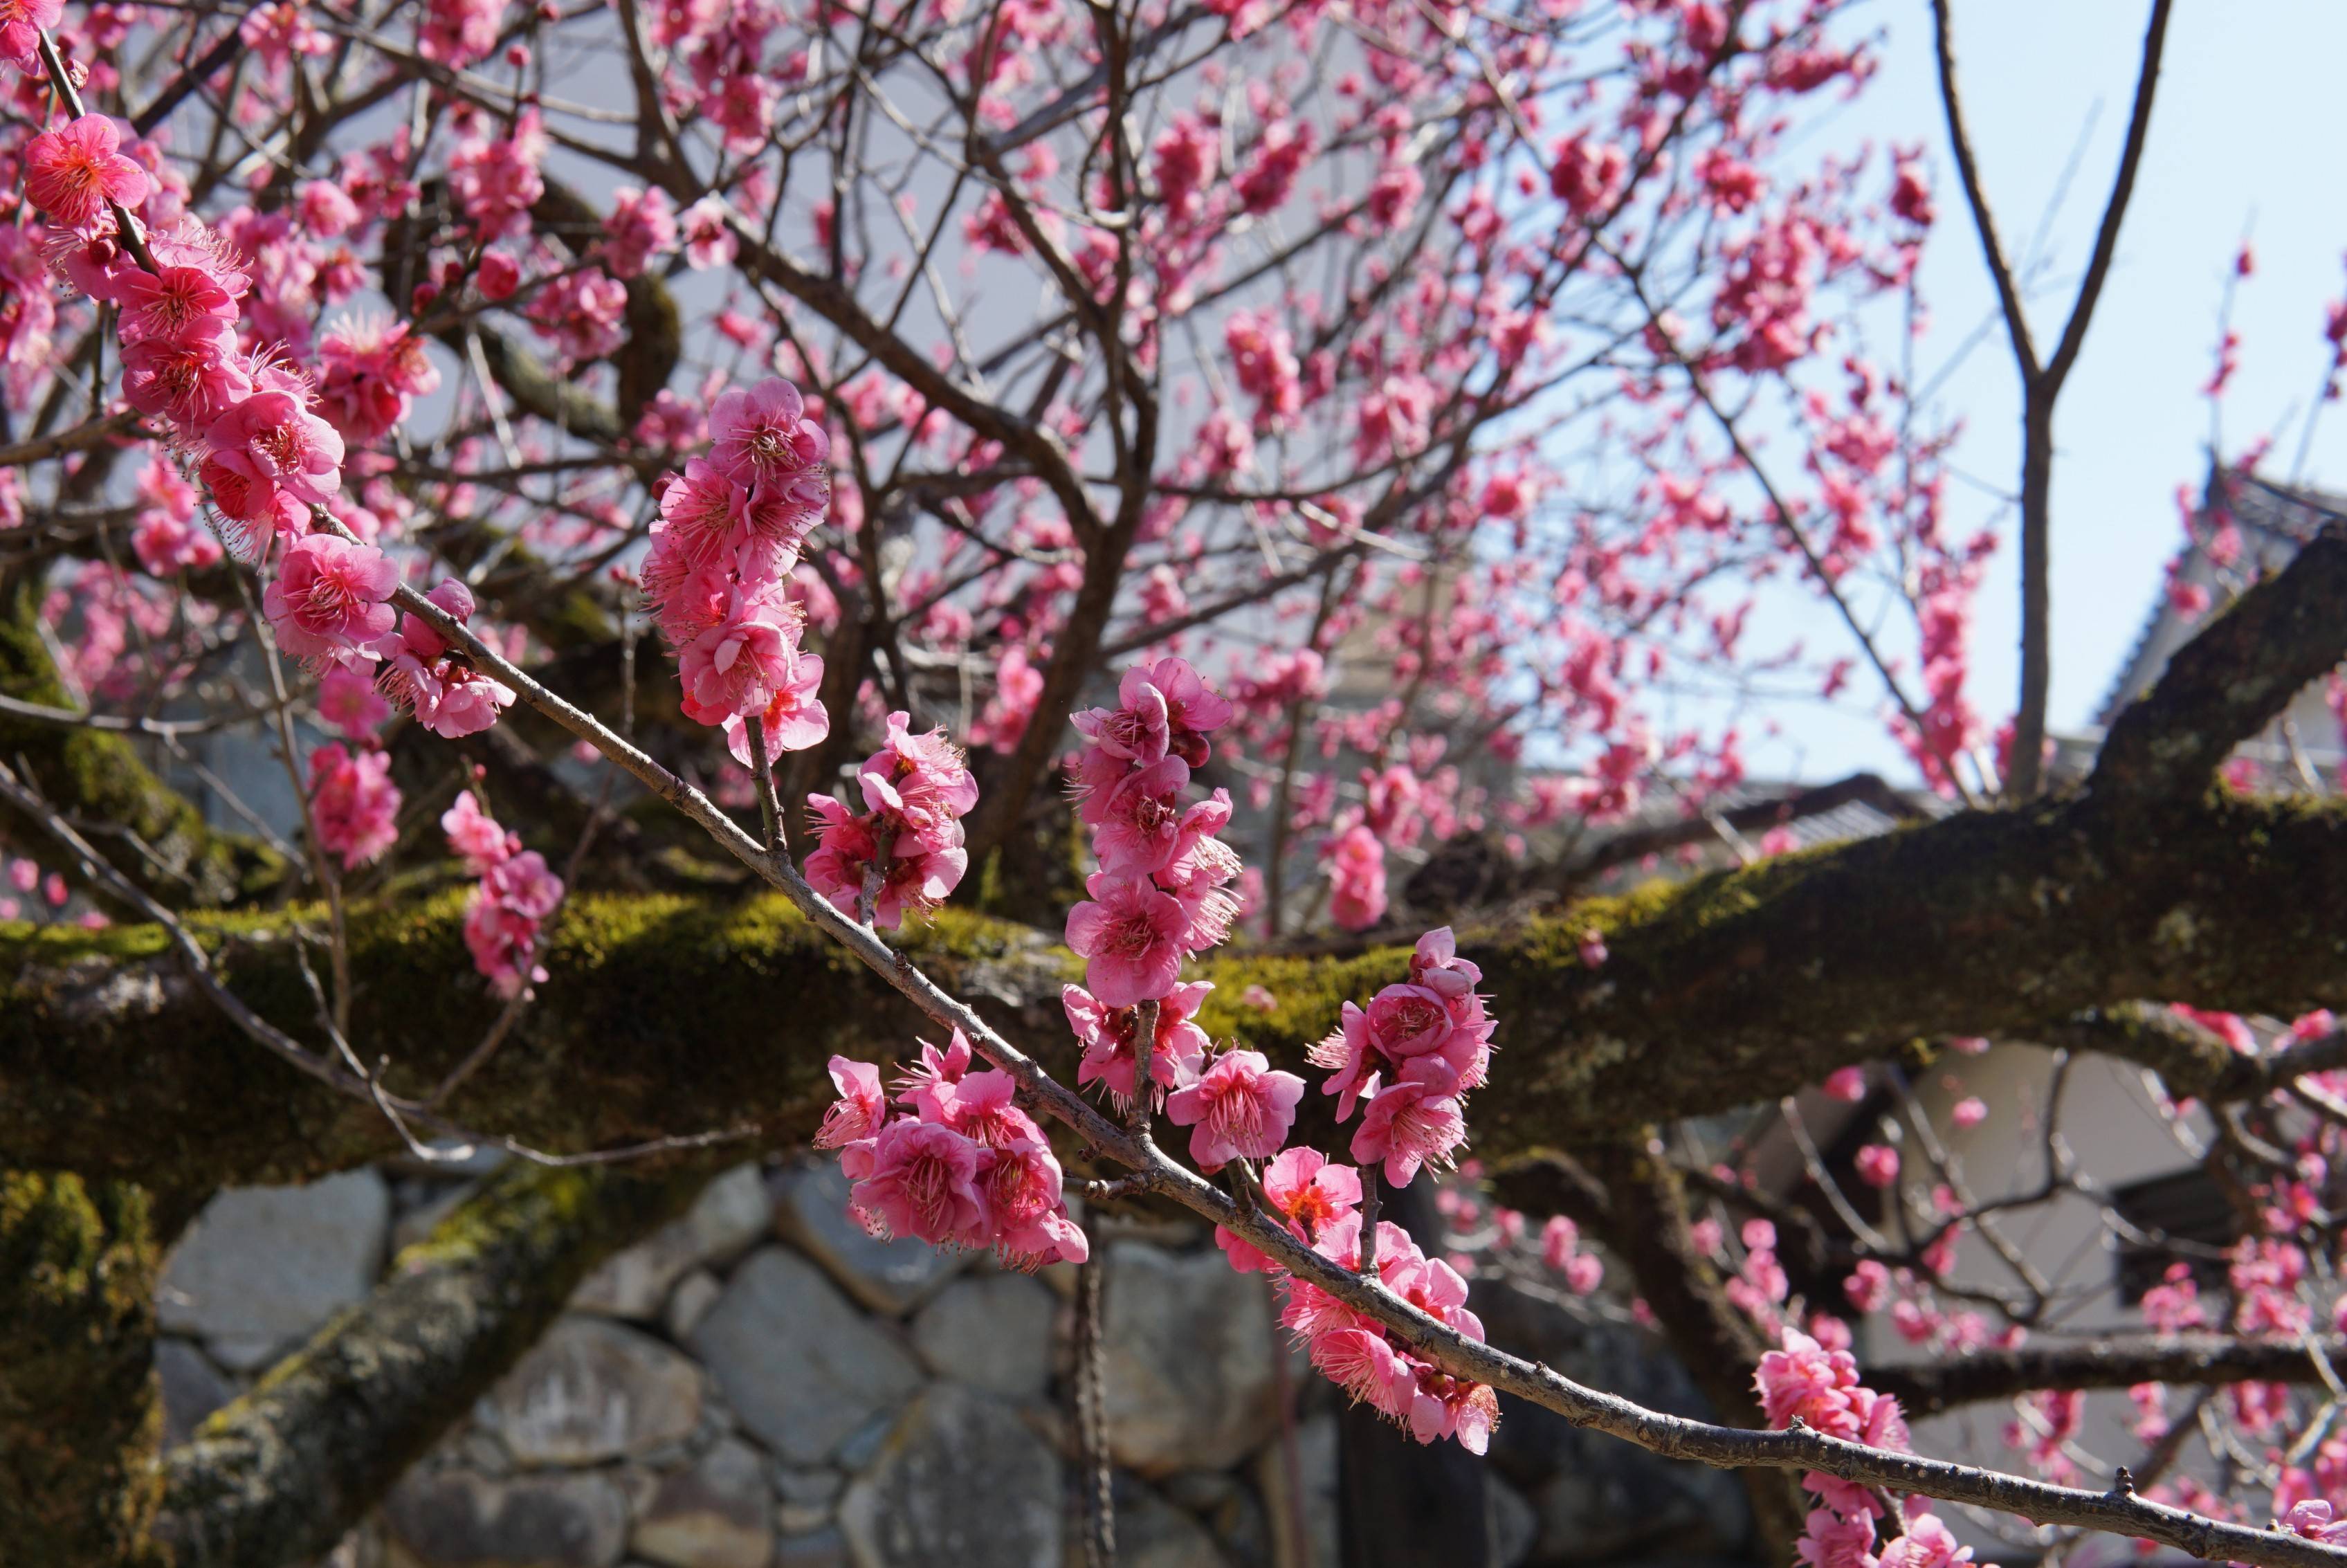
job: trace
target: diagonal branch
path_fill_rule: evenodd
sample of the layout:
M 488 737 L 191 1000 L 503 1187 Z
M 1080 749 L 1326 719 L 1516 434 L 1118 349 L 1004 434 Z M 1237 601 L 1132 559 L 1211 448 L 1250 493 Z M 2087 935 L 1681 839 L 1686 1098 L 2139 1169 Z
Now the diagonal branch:
M 246 1395 L 210 1418 L 187 1443 L 164 1457 L 165 1496 L 157 1532 L 174 1547 L 173 1568 L 284 1568 L 324 1555 L 409 1466 L 541 1335 L 589 1268 L 679 1213 L 711 1176 L 707 1163 L 690 1164 L 661 1176 L 601 1170 L 552 1170 L 515 1163 L 393 1264 L 386 1281 L 365 1301 L 338 1316 Z
M 2116 251 L 2117 239 L 2135 184 L 2147 137 L 2154 97 L 2173 0 L 2154 0 L 2142 49 L 2138 77 L 2124 148 L 2087 268 L 2056 350 L 2038 376 L 2045 397 L 2057 395 L 2077 356 Z M 1937 0 L 1937 9 L 1944 15 L 1946 0 Z
M 1932 0 L 1935 52 L 1942 103 L 1961 183 L 1983 247 L 1984 261 L 1992 276 L 2015 357 L 2025 383 L 2034 381 L 2040 370 L 2018 282 L 1999 237 L 1965 118 L 1957 83 L 1952 38 L 1952 0 Z
M 2237 744 L 2259 733 L 2300 691 L 2338 665 L 2342 652 L 2342 608 L 2347 608 L 2347 536 L 2332 527 L 2302 548 L 2285 570 L 2251 589 L 2174 655 L 2153 691 L 2120 713 L 2105 742 L 2089 788 L 2098 799 L 2156 802 L 2202 792 Z

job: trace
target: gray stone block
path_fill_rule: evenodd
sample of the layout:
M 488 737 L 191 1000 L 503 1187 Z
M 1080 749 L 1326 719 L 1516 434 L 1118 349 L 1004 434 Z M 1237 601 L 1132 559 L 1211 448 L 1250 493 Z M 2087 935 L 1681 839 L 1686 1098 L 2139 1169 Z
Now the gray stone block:
M 859 1313 L 811 1262 L 782 1247 L 769 1247 L 744 1260 L 693 1334 L 692 1343 L 743 1426 L 789 1463 L 814 1464 L 829 1459 L 837 1446 L 876 1415 L 894 1410 L 924 1381 L 917 1362 L 888 1332 Z
M 208 1203 L 169 1258 L 159 1293 L 159 1315 L 164 1329 L 202 1337 L 221 1363 L 241 1372 L 265 1364 L 323 1324 L 332 1314 L 369 1293 L 381 1267 L 390 1216 L 389 1193 L 376 1172 L 358 1169 L 302 1187 L 245 1188 L 222 1192 Z
M 927 1301 L 971 1260 L 969 1253 L 938 1249 L 916 1239 L 883 1240 L 871 1236 L 847 1212 L 848 1184 L 835 1159 L 825 1158 L 795 1166 L 775 1177 L 774 1219 L 778 1233 L 820 1264 L 838 1285 L 871 1310 L 900 1317 Z
M 774 1550 L 774 1522 L 763 1460 L 748 1445 L 731 1440 L 719 1444 L 691 1467 L 659 1477 L 638 1503 L 629 1546 L 636 1554 L 671 1568 L 766 1568 Z
M 702 1375 L 692 1360 L 655 1338 L 617 1324 L 585 1316 L 562 1318 L 476 1407 L 476 1421 L 499 1438 L 518 1462 L 526 1466 L 582 1465 L 647 1453 L 692 1433 L 702 1414 Z
M 1216 1249 L 1177 1255 L 1142 1243 L 1122 1242 L 1108 1248 L 1103 1286 L 1106 1374 L 1103 1401 L 1112 1451 L 1119 1463 L 1147 1475 L 1231 1468 L 1253 1451 L 1276 1430 L 1275 1342 L 1269 1301 L 1260 1276 L 1238 1275 Z
M 608 1568 L 620 1562 L 629 1527 L 626 1499 L 618 1485 L 600 1475 L 535 1476 L 499 1481 L 456 1471 L 409 1474 L 384 1502 L 384 1516 L 398 1543 L 414 1561 L 433 1568 Z
M 1039 1399 L 1047 1392 L 1052 1370 L 1054 1330 L 1059 1301 L 1047 1287 L 1020 1274 L 998 1273 L 969 1276 L 953 1282 L 918 1314 L 912 1326 L 913 1345 L 932 1372 L 1012 1399 Z
M 840 1524 L 856 1568 L 924 1568 L 948 1562 L 959 1568 L 1061 1568 L 1065 1479 L 1055 1453 L 1009 1406 L 957 1382 L 932 1384 L 905 1414 L 870 1471 L 850 1483 L 839 1507 Z

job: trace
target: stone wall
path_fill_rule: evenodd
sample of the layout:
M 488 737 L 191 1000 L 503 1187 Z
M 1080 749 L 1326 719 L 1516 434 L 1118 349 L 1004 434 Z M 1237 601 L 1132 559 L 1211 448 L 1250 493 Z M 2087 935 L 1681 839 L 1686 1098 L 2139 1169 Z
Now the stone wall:
M 849 1219 L 835 1163 L 739 1167 L 712 1184 L 686 1215 L 590 1276 L 557 1325 L 334 1555 L 334 1568 L 1061 1568 L 1078 1558 L 1068 1394 L 1071 1269 L 1005 1273 L 988 1258 L 871 1239 Z M 1105 1248 L 1106 1398 L 1122 1568 L 1337 1568 L 1337 1427 L 1333 1392 L 1280 1343 L 1262 1279 L 1235 1274 L 1196 1228 L 1112 1231 Z M 297 1188 L 228 1192 L 206 1209 L 173 1256 L 165 1280 L 159 1365 L 172 1438 L 182 1435 L 340 1307 L 363 1296 L 396 1247 L 420 1236 L 470 1190 L 468 1180 L 386 1166 Z M 1491 1460 L 1496 1565 L 1725 1561 L 1745 1538 L 1741 1495 L 1733 1479 L 1657 1462 L 1534 1410 L 1510 1410 Z M 1538 1291 L 1478 1286 L 1496 1338 L 1620 1384 L 1626 1360 L 1650 1376 L 1634 1393 L 1673 1408 L 1696 1409 L 1676 1368 L 1637 1349 L 1637 1337 Z

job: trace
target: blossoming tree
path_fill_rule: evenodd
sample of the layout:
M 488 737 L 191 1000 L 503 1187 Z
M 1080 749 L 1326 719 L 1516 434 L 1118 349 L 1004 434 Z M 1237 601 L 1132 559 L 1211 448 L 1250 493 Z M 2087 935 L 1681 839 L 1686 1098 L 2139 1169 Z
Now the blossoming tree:
M 670 1215 L 719 1162 L 811 1143 L 838 1152 L 866 1225 L 1030 1266 L 1087 1263 L 1087 1214 L 1172 1204 L 1211 1221 L 1234 1268 L 1267 1275 L 1317 1368 L 1416 1440 L 1484 1448 L 1506 1395 L 1663 1453 L 1738 1469 L 1784 1556 L 1923 1568 L 1967 1561 L 1937 1502 L 2260 1564 L 2333 1563 L 2347 1442 L 2331 1435 L 2335 1268 L 2346 826 L 2336 809 L 2220 784 L 2228 753 L 2346 652 L 2347 539 L 2325 532 L 2213 622 L 2116 726 L 2084 785 L 2042 790 L 2051 413 L 2108 268 L 2150 111 L 2168 5 L 2154 5 L 2129 140 L 2072 314 L 2041 362 L 1964 138 L 1946 5 L 1938 14 L 1945 110 L 2025 388 L 2024 687 L 2004 737 L 1966 700 L 1968 607 L 1993 538 L 1954 538 L 1942 511 L 1947 426 L 1915 390 L 1916 258 L 1941 215 L 1921 154 L 1822 150 L 1805 128 L 1870 74 L 1864 20 L 1829 0 L 1464 5 L 1358 0 L 528 6 L 499 0 L 201 8 L 0 0 L 0 1528 L 43 1563 L 295 1563 L 325 1550 L 547 1323 L 585 1269 Z M 2021 1200 L 1973 1194 L 1910 1095 L 1911 1153 L 1870 1143 L 1848 1169 L 1898 1220 L 1790 1204 L 1678 1129 L 1814 1085 L 1849 1100 L 1991 1036 L 2105 1053 L 2152 1069 L 2243 1211 L 2220 1281 L 2168 1280 L 2141 1334 L 2064 1342 L 2047 1293 L 1960 1287 L 1953 1260 Z M 214 1190 L 486 1142 L 519 1157 L 366 1304 L 181 1447 L 158 1452 L 150 1372 L 155 1256 Z M 1877 713 L 1956 813 L 1922 828 L 1794 857 L 1746 844 L 1714 803 L 1744 780 L 1739 726 L 1660 700 L 1690 681 L 1739 702 L 1793 686 Z M 1703 1381 L 1717 1423 L 1660 1415 L 1488 1344 L 1462 1268 L 1544 1267 L 1580 1295 L 1617 1285 Z M 1591 889 L 1687 837 L 1622 825 L 1672 793 L 1749 864 L 1626 897 Z M 1907 1415 L 2017 1397 L 2031 1419 L 2009 1473 L 1913 1453 Z M 2070 1443 L 2085 1389 L 2138 1389 L 2141 1451 L 2082 1478 Z M 1949 1358 L 1926 1369 L 1861 1368 L 1850 1325 L 1875 1313 Z M 273 815 L 207 764 L 220 733 L 282 769 L 291 809 Z M 1750 623 L 1768 594 L 1820 607 L 1815 640 L 1764 647 Z M 1450 1243 L 1380 1215 L 1443 1182 Z M 1851 784 L 1766 804 L 1758 827 L 1848 796 Z M 2178 1459 L 2194 1432 L 2229 1461 L 2222 1491 Z M 2084 1183 L 2051 1155 L 2040 1203 Z

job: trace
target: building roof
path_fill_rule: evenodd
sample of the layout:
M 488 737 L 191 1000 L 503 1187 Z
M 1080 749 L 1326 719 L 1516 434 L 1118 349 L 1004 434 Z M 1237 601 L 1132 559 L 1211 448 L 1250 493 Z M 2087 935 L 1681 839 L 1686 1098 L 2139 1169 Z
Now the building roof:
M 2216 470 L 2205 490 L 2199 518 L 2205 518 L 2220 487 L 2226 493 L 2223 504 L 2242 540 L 2242 558 L 2227 569 L 2209 559 L 2205 542 L 2216 530 L 2198 525 L 2172 568 L 2177 582 L 2209 589 L 2219 603 L 2237 589 L 2239 577 L 2247 568 L 2270 571 L 2284 564 L 2328 522 L 2347 520 L 2347 497 L 2308 487 L 2284 486 L 2241 470 Z M 2120 711 L 2155 682 L 2174 652 L 2198 630 L 2196 620 L 2180 612 L 2168 593 L 2157 596 L 2114 682 L 2096 712 L 2096 741 Z

